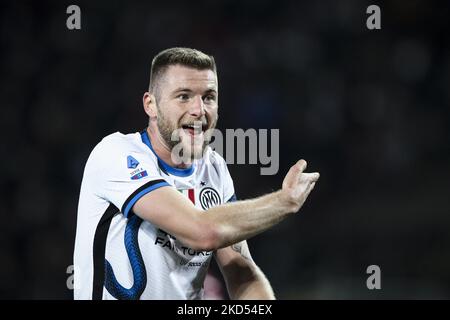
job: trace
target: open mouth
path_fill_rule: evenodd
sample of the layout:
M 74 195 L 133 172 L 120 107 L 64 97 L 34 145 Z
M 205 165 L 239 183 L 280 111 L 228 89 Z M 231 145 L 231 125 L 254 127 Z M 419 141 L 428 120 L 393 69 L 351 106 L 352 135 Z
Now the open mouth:
M 190 124 L 182 125 L 183 130 L 187 133 L 192 136 L 197 135 L 199 135 L 208 129 L 206 124 L 202 125 L 201 123 L 196 123 L 194 124 Z

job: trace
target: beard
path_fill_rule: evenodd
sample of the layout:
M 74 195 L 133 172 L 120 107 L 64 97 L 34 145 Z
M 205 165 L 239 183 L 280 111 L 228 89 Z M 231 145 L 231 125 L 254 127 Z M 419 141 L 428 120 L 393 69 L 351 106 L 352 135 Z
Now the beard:
M 179 123 L 176 124 L 171 122 L 158 107 L 157 126 L 161 137 L 171 152 L 171 156 L 174 163 L 178 164 L 190 162 L 202 158 L 205 150 L 211 140 L 211 136 L 217 122 L 217 117 L 212 121 L 208 121 L 208 117 L 204 116 L 200 119 L 180 119 Z M 191 125 L 196 124 L 208 130 L 196 131 L 192 137 L 186 134 L 183 128 L 184 125 Z

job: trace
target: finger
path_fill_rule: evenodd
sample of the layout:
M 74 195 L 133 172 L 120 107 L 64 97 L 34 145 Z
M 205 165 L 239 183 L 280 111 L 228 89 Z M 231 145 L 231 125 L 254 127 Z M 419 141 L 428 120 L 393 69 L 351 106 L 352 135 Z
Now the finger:
M 302 173 L 301 178 L 302 181 L 309 182 L 315 182 L 319 179 L 320 175 L 318 172 L 313 172 L 315 173 Z
M 299 160 L 296 164 L 296 167 L 297 165 L 300 171 L 301 174 L 304 170 L 305 170 L 307 166 L 307 162 L 303 159 Z
M 303 171 L 306 167 L 306 161 L 302 160 L 301 160 L 291 167 L 286 176 L 283 182 L 283 184 L 287 184 L 288 186 L 292 186 L 297 184 Z
M 315 182 L 320 178 L 320 174 L 318 172 L 314 172 L 312 173 L 311 174 L 311 181 Z
M 314 189 L 315 185 L 315 182 L 312 182 L 308 187 L 306 191 L 305 192 L 305 199 L 309 196 L 310 192 Z

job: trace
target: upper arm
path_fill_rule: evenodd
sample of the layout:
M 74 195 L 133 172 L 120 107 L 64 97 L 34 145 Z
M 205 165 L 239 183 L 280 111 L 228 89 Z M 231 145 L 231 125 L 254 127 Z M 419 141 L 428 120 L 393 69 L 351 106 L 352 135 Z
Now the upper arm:
M 103 139 L 92 152 L 85 169 L 85 175 L 89 177 L 89 187 L 98 197 L 107 201 L 117 207 L 125 217 L 135 214 L 174 236 L 184 244 L 194 249 L 207 250 L 215 243 L 211 241 L 214 229 L 210 227 L 210 219 L 204 219 L 203 212 L 195 207 L 190 201 L 169 184 L 159 172 L 157 163 L 152 158 L 136 149 L 117 135 Z
M 169 185 L 157 170 L 157 167 L 150 157 L 149 157 L 140 150 L 136 150 L 131 143 L 119 135 L 114 134 L 105 138 L 95 147 L 90 156 L 86 165 L 83 180 L 87 184 L 86 187 L 99 198 L 108 202 L 118 208 L 123 215 L 128 218 L 133 206 L 139 198 L 148 193 L 153 192 L 161 187 Z
M 186 245 L 194 249 L 206 251 L 211 251 L 217 249 L 221 243 L 221 228 L 217 220 L 209 214 L 198 208 L 189 200 L 173 187 L 163 187 L 149 193 L 140 198 L 134 205 L 133 212 L 143 219 L 147 220 L 174 236 Z M 217 177 L 223 184 L 218 188 L 222 190 L 222 199 L 227 202 L 235 200 L 233 183 L 224 159 L 214 152 L 209 155 L 214 158 L 210 160 L 215 170 Z
M 153 224 L 174 236 L 184 244 L 194 249 L 208 251 L 214 249 L 215 243 L 215 238 L 214 229 L 209 220 L 202 217 L 205 213 L 197 208 L 185 197 L 171 186 L 163 187 L 146 194 L 137 200 L 132 209 L 134 213 L 143 219 L 149 221 Z

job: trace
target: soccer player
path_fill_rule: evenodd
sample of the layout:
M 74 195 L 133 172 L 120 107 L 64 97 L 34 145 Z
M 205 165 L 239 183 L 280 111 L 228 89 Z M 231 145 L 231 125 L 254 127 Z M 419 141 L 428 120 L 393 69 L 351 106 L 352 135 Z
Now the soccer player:
M 232 180 L 224 160 L 208 146 L 208 132 L 215 127 L 218 117 L 218 85 L 216 67 L 213 57 L 194 49 L 172 48 L 161 52 L 153 58 L 149 89 L 143 96 L 144 109 L 149 118 L 148 127 L 141 132 L 129 134 L 114 133 L 104 138 L 93 150 L 85 166 L 79 201 L 74 258 L 74 299 L 201 299 L 203 295 L 203 284 L 210 260 L 214 256 L 223 275 L 231 299 L 275 299 L 270 283 L 251 257 L 246 239 L 266 230 L 300 209 L 319 177 L 319 173 L 305 173 L 306 162 L 301 160 L 291 167 L 284 179 L 281 190 L 251 200 L 237 201 Z M 174 157 L 175 149 L 182 150 Z M 177 140 L 172 136 L 176 132 Z

